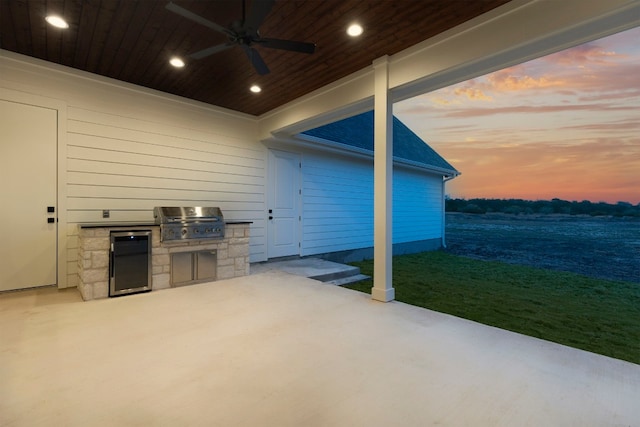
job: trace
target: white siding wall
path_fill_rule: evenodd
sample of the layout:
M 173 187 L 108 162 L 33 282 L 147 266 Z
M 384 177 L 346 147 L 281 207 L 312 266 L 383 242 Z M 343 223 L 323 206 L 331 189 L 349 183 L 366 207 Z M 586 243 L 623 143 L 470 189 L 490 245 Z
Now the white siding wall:
M 265 178 L 266 149 L 257 142 L 257 124 L 254 118 L 126 84 L 11 54 L 0 58 L 0 87 L 15 93 L 50 98 L 66 107 L 65 122 L 60 125 L 66 128 L 58 147 L 66 153 L 66 170 L 59 170 L 62 191 L 60 205 L 66 206 L 66 229 L 60 227 L 60 238 L 66 239 L 67 280 L 61 278 L 60 287 L 76 286 L 77 223 L 102 222 L 102 209 L 110 209 L 110 222 L 153 221 L 152 207 L 162 205 L 209 205 L 220 206 L 227 220 L 253 221 L 251 228 L 251 260 L 257 261 L 266 259 L 265 218 Z
M 318 153 L 304 153 L 302 163 L 303 184 L 302 189 L 302 256 L 337 251 L 373 247 L 373 165 L 371 161 L 332 154 Z M 442 176 L 430 175 L 403 167 L 394 167 L 393 198 L 394 202 L 393 243 L 401 243 L 440 238 L 442 233 Z
M 263 148 L 256 143 L 217 129 L 200 130 L 177 127 L 175 123 L 140 123 L 138 119 L 129 117 L 115 117 L 109 114 L 71 107 L 69 111 L 67 135 L 67 198 L 68 220 L 70 224 L 102 221 L 102 209 L 109 209 L 111 221 L 153 221 L 152 210 L 154 206 L 208 205 L 221 207 L 226 220 L 252 220 L 251 256 L 253 260 L 265 259 L 264 205 L 265 201 L 265 161 Z
M 303 233 L 301 255 L 308 255 L 373 246 L 373 162 L 334 155 L 318 154 L 304 154 L 302 160 L 302 222 Z
M 433 239 L 442 237 L 442 176 L 424 174 L 414 170 L 396 167 L 394 168 L 393 199 L 394 206 L 393 215 L 393 243 L 401 243 Z
M 70 107 L 68 125 L 67 166 L 68 222 L 102 221 L 102 209 L 112 209 L 112 219 L 118 221 L 153 220 L 151 213 L 153 206 L 166 205 L 171 206 L 213 204 L 221 207 L 227 219 L 244 219 L 261 217 L 264 205 L 264 160 L 258 146 L 245 145 L 242 140 L 230 136 L 192 130 L 176 129 L 167 124 L 157 125 L 155 130 L 142 131 L 134 118 L 115 118 L 107 114 Z
M 266 260 L 265 182 L 266 148 L 257 141 L 257 123 L 255 118 L 119 82 L 2 51 L 0 55 L 0 93 L 18 94 L 26 99 L 50 99 L 63 110 L 59 146 L 64 160 L 59 168 L 59 207 L 64 209 L 60 232 L 66 260 L 66 278 L 60 278 L 59 287 L 75 286 L 77 282 L 77 223 L 103 222 L 102 209 L 109 209 L 112 222 L 152 221 L 152 207 L 162 205 L 213 205 L 222 207 L 226 220 L 251 220 L 251 262 Z M 306 150 L 303 156 L 303 231 L 301 255 L 308 255 L 373 246 L 373 175 L 372 160 Z M 441 234 L 441 178 L 395 167 L 394 190 L 394 243 L 436 238 Z

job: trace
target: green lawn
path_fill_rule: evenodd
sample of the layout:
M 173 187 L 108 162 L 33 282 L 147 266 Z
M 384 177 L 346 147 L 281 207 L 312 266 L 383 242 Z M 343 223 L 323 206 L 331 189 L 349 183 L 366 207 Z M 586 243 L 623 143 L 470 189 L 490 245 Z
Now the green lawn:
M 393 278 L 396 300 L 490 325 L 616 358 L 640 364 L 640 284 L 595 279 L 575 274 L 512 265 L 499 262 L 481 261 L 453 255 L 440 251 L 393 257 Z M 372 279 L 344 287 L 364 292 L 371 293 Z M 362 274 L 373 276 L 373 260 L 352 264 L 361 268 Z

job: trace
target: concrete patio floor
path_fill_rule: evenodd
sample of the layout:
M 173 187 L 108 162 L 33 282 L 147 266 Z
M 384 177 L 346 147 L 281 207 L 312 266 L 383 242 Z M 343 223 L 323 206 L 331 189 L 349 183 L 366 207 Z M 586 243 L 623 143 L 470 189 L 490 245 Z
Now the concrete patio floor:
M 637 426 L 640 419 L 640 366 L 525 336 L 397 302 L 385 304 L 373 301 L 367 295 L 280 271 L 274 270 L 245 277 L 117 298 L 83 302 L 75 289 L 59 291 L 53 288 L 0 294 L 0 426 L 415 426 L 434 425 L 473 426 Z

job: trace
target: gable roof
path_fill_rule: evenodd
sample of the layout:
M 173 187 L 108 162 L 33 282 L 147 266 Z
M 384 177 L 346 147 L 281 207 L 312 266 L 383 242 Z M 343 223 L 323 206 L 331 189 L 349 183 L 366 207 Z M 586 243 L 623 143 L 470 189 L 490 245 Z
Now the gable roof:
M 374 148 L 374 113 L 371 111 L 303 132 L 302 134 L 367 151 L 373 154 Z M 457 170 L 398 119 L 394 115 L 393 120 L 393 155 L 395 160 L 403 160 L 420 167 L 427 169 L 435 169 L 455 175 L 460 174 Z

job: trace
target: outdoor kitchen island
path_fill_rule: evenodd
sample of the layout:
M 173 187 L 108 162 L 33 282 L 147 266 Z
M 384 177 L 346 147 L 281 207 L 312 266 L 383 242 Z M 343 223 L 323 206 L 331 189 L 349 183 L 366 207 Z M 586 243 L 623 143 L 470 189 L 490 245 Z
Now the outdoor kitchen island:
M 133 231 L 151 231 L 151 291 L 185 285 L 249 275 L 249 248 L 250 222 L 241 222 L 227 221 L 225 225 L 224 237 L 214 238 L 160 241 L 160 225 L 153 223 L 110 224 L 106 223 L 78 224 L 78 288 L 84 301 L 109 297 L 110 263 L 110 236 L 112 232 Z M 214 275 L 200 280 L 177 281 L 172 273 L 172 265 L 177 266 L 176 259 L 184 261 L 184 254 L 206 254 L 212 255 L 207 258 L 215 264 L 206 270 Z

